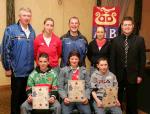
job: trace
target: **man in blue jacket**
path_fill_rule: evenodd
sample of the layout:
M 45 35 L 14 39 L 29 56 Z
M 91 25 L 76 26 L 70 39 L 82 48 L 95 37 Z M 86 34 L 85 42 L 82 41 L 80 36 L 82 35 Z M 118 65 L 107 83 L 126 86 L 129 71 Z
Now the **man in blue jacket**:
M 71 17 L 69 20 L 69 31 L 61 37 L 62 43 L 62 54 L 61 67 L 62 67 L 66 66 L 67 62 L 67 59 L 69 54 L 72 50 L 76 50 L 80 53 L 81 57 L 80 56 L 81 65 L 85 66 L 85 61 L 87 50 L 88 43 L 85 37 L 86 36 L 84 36 L 78 31 L 80 23 L 78 17 Z
M 34 67 L 34 59 L 33 46 L 33 42 L 35 37 L 35 33 L 33 29 L 30 24 L 29 25 L 31 19 L 32 13 L 30 9 L 28 8 L 21 8 L 19 11 L 19 19 L 18 23 L 8 26 L 5 30 L 2 43 L 2 63 L 5 70 L 5 74 L 7 77 L 11 77 L 11 92 L 12 90 L 11 99 L 11 114 L 20 114 L 20 105 L 25 101 L 26 97 L 26 93 L 25 89 L 26 87 L 27 79 Z

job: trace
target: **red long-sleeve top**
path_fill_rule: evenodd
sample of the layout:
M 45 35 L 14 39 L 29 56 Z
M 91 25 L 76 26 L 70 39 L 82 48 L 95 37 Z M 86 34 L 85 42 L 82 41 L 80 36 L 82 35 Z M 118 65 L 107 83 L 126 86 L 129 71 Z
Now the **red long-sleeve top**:
M 43 52 L 48 54 L 49 56 L 49 65 L 52 67 L 57 67 L 59 64 L 59 57 L 61 56 L 62 50 L 62 43 L 59 37 L 57 36 L 53 33 L 52 32 L 51 39 L 49 46 L 47 45 L 43 37 L 43 33 L 40 34 L 35 38 L 34 43 L 34 57 L 36 61 L 36 62 L 38 66 L 38 57 L 40 53 L 44 53 Z

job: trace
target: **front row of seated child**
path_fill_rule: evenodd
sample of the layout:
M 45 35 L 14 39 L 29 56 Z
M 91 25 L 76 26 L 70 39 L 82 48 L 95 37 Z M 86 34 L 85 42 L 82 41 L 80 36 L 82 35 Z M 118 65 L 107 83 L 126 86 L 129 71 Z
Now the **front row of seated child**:
M 80 114 L 92 114 L 89 102 L 91 93 L 94 99 L 92 106 L 93 104 L 95 114 L 105 114 L 105 109 L 107 108 L 103 106 L 103 102 L 102 101 L 104 94 L 104 89 L 107 87 L 113 87 L 118 88 L 118 84 L 115 75 L 111 73 L 108 69 L 108 63 L 106 58 L 102 58 L 98 59 L 97 66 L 97 70 L 95 70 L 91 77 L 91 81 L 85 67 L 80 66 L 80 55 L 77 51 L 73 50 L 69 55 L 68 59 L 67 66 L 61 69 L 58 77 L 57 74 L 54 70 L 49 67 L 49 59 L 47 54 L 42 52 L 39 56 L 38 61 L 38 65 L 35 69 L 30 75 L 28 79 L 27 86 L 27 91 L 28 97 L 26 101 L 21 105 L 21 114 L 31 114 L 32 108 L 32 87 L 35 86 L 41 86 L 45 85 L 48 86 L 49 90 L 49 100 L 48 98 L 49 104 L 49 109 L 53 111 L 53 114 L 71 114 L 72 112 L 75 108 L 79 110 Z M 68 80 L 84 80 L 85 82 L 85 97 L 80 101 L 82 102 L 71 102 L 68 96 Z M 116 99 L 115 105 L 111 107 L 107 107 L 111 112 L 113 114 L 122 114 L 122 113 L 118 99 Z M 57 94 L 58 91 L 59 95 L 62 100 L 61 105 L 60 104 L 56 98 Z

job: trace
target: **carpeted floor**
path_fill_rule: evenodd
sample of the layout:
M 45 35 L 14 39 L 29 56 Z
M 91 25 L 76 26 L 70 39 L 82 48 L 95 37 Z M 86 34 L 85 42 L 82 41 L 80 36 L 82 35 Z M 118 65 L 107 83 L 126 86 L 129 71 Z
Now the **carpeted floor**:
M 10 87 L 8 86 L 4 87 L 0 87 L 0 114 L 10 114 L 10 94 L 11 96 L 10 91 Z

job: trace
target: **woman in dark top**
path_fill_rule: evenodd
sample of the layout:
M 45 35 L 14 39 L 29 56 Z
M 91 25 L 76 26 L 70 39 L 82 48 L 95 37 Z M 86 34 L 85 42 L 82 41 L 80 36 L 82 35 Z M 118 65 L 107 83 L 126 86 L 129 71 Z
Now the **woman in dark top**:
M 110 53 L 109 49 L 110 51 L 110 39 L 106 39 L 105 36 L 105 30 L 104 26 L 98 26 L 96 32 L 96 38 L 94 39 L 89 43 L 87 55 L 89 60 L 90 60 L 91 64 L 90 74 L 92 74 L 94 70 L 96 67 L 96 61 L 101 57 L 106 57 L 108 60 L 109 63 L 109 54 L 110 56 L 109 51 Z

